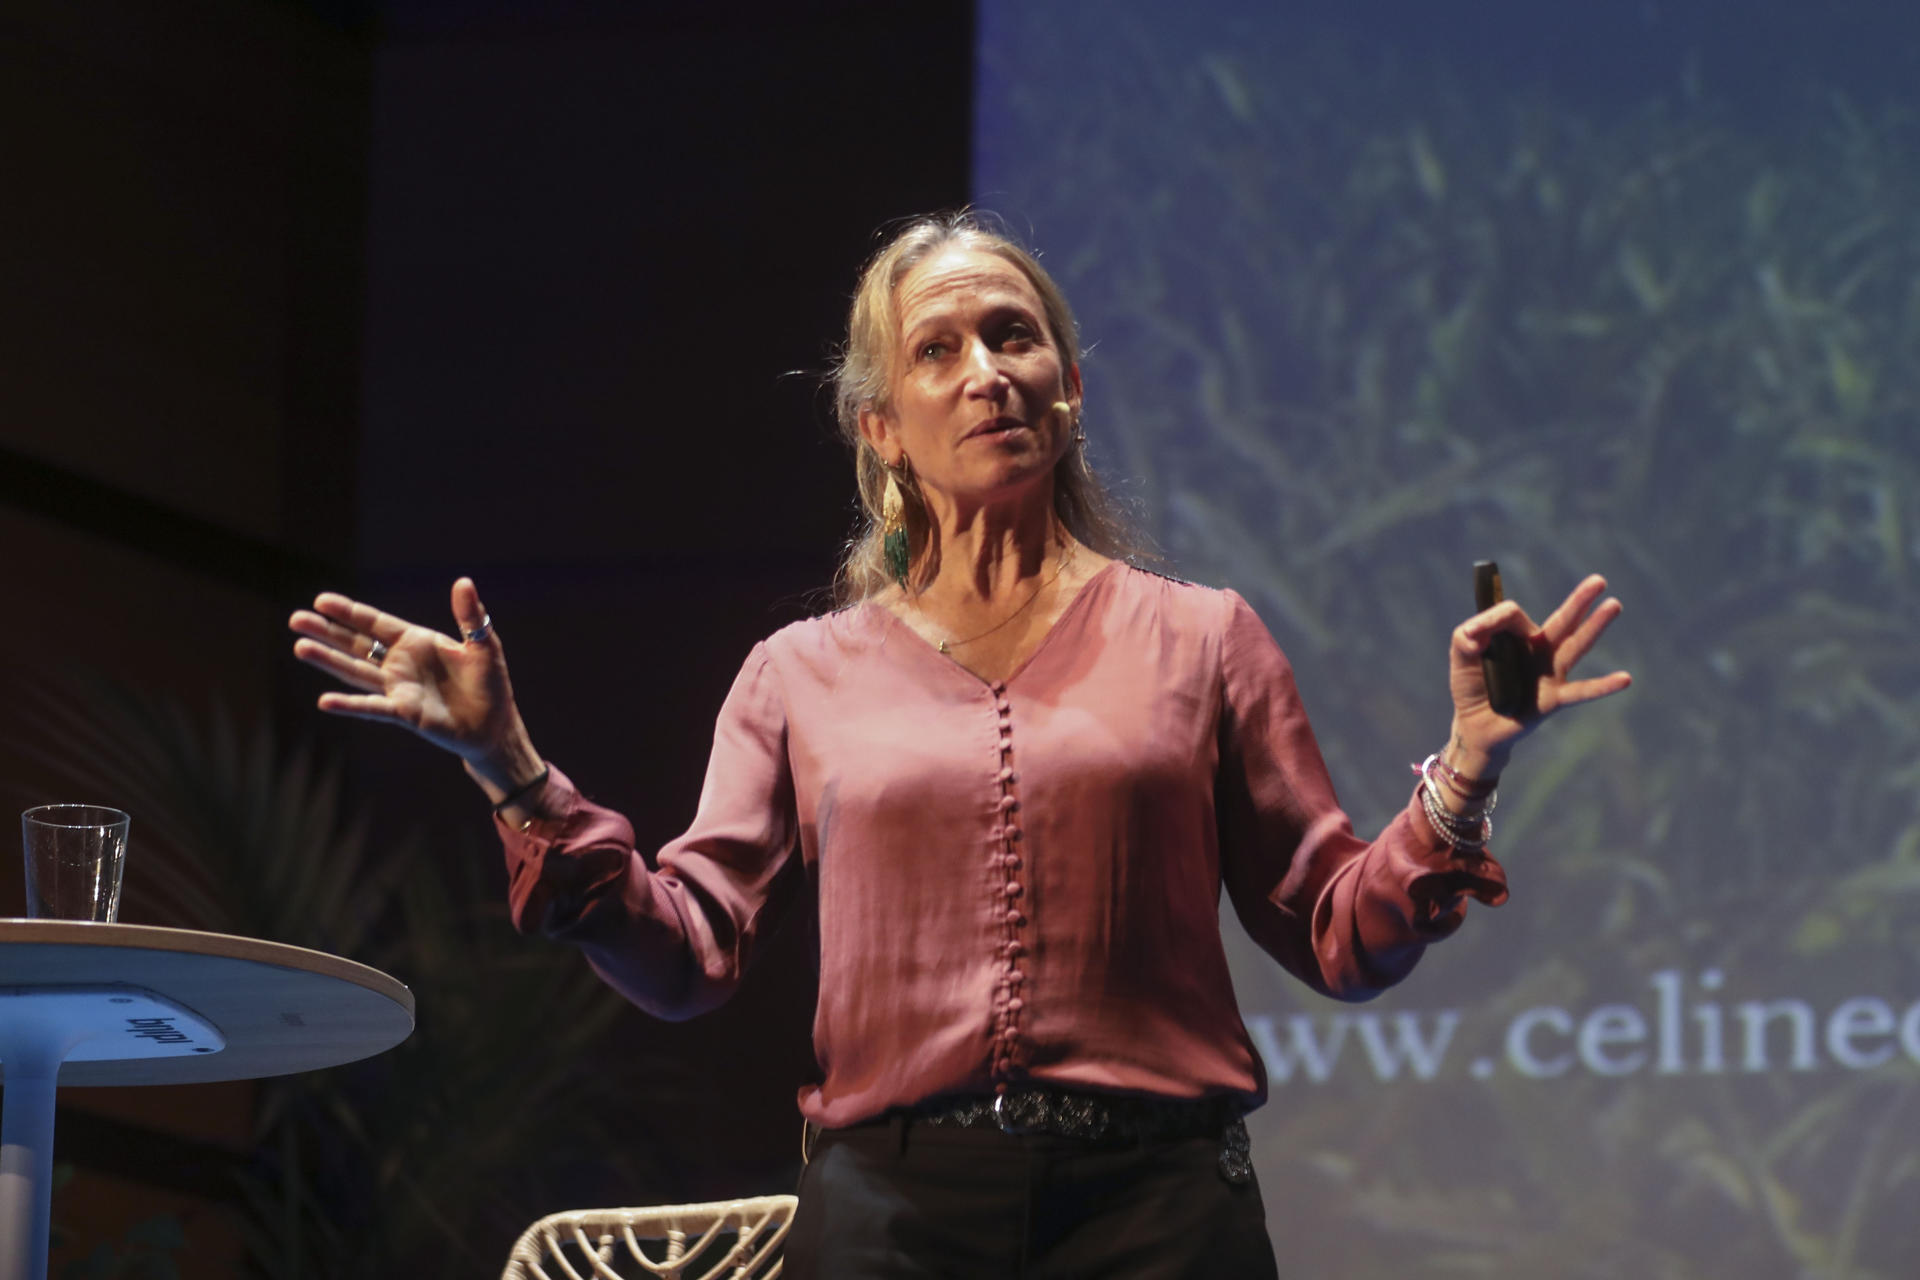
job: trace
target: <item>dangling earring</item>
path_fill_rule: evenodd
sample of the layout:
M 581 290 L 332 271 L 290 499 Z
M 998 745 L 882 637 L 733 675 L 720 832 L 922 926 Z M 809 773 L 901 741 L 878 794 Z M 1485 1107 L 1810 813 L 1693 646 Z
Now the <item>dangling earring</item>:
M 910 567 L 909 542 L 905 519 L 905 503 L 900 484 L 900 476 L 908 469 L 904 459 L 897 467 L 883 462 L 888 472 L 888 478 L 882 501 L 882 533 L 884 558 L 890 575 L 905 590 Z
M 1051 409 L 1066 418 L 1070 429 L 1070 439 L 1075 446 L 1084 446 L 1087 438 L 1078 416 L 1069 402 L 1063 400 L 1052 403 Z

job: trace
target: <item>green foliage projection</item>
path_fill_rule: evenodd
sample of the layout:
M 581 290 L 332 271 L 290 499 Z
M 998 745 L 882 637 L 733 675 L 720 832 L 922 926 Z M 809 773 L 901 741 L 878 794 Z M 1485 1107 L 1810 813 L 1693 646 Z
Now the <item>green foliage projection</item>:
M 1747 124 L 1690 86 L 1604 117 L 1440 82 L 1331 50 L 1277 49 L 1256 40 L 1183 60 L 1126 31 L 1103 39 L 1113 74 L 1064 94 L 1012 77 L 1036 172 L 1061 178 L 1020 205 L 1083 317 L 1089 429 L 1109 473 L 1130 479 L 1179 571 L 1249 595 L 1289 651 L 1355 825 L 1374 831 L 1407 800 L 1405 762 L 1438 745 L 1445 728 L 1444 643 L 1470 608 L 1469 561 L 1497 556 L 1511 595 L 1541 613 L 1588 571 L 1605 571 L 1628 611 L 1591 664 L 1635 671 L 1632 693 L 1549 727 L 1524 748 L 1505 787 L 1496 846 L 1514 875 L 1514 902 L 1437 950 L 1387 1008 L 1466 1007 L 1483 1028 L 1534 1005 L 1642 999 L 1650 972 L 1724 970 L 1734 1000 L 1748 974 L 1808 999 L 1876 992 L 1904 1007 L 1920 952 L 1920 622 L 1913 565 L 1920 514 L 1920 142 L 1912 115 L 1806 90 L 1789 127 Z M 1281 1257 L 1316 1275 L 1901 1275 L 1920 1243 L 1909 1213 L 1920 1148 L 1895 1126 L 1914 1088 L 1914 1064 L 1808 1074 L 1473 1079 L 1460 1052 L 1436 1080 L 1285 1085 L 1255 1120 L 1256 1150 Z M 1247 1008 L 1326 1013 L 1243 943 L 1235 963 Z

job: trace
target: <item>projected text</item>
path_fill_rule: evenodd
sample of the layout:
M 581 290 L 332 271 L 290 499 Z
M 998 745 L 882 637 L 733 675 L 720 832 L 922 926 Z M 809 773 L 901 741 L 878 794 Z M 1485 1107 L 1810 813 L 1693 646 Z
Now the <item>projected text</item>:
M 1326 1082 L 1344 1069 L 1385 1081 L 1434 1079 L 1454 1061 L 1481 1079 L 1503 1070 L 1530 1079 L 1550 1079 L 1576 1073 L 1604 1076 L 1752 1073 L 1875 1069 L 1901 1057 L 1920 1066 L 1920 1000 L 1903 1006 L 1875 995 L 1853 996 L 1822 1007 L 1794 996 L 1726 1002 L 1713 997 L 1725 985 L 1722 972 L 1708 969 L 1690 987 L 1680 969 L 1653 973 L 1644 998 L 1635 1003 L 1602 1003 L 1576 1008 L 1540 1004 L 1517 1013 L 1481 1045 L 1482 1052 L 1461 1048 L 1462 1010 L 1249 1017 L 1246 1025 L 1275 1085 Z

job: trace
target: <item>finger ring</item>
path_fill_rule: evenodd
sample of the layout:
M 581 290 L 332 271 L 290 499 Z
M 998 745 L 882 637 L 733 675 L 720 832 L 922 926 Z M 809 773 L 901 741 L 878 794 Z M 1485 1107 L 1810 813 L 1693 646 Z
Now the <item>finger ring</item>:
M 389 650 L 386 644 L 376 639 L 373 643 L 366 660 L 376 665 L 382 664 Z
M 463 637 L 466 643 L 473 644 L 484 644 L 491 634 L 491 621 L 490 614 L 484 615 L 481 624 L 473 630 L 463 630 Z

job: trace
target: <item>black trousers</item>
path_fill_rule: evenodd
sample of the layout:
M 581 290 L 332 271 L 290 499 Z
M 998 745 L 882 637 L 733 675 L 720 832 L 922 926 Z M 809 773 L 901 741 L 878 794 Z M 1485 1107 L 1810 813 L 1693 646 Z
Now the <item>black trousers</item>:
M 1277 1272 L 1257 1183 L 1232 1184 L 1218 1171 L 1219 1141 L 1210 1138 L 1118 1143 L 1040 1136 L 1010 1136 L 994 1130 L 940 1128 L 899 1117 L 885 1123 L 821 1133 L 799 1183 L 799 1204 L 786 1247 L 783 1275 L 790 1280 L 974 1280 L 1275 1280 Z

